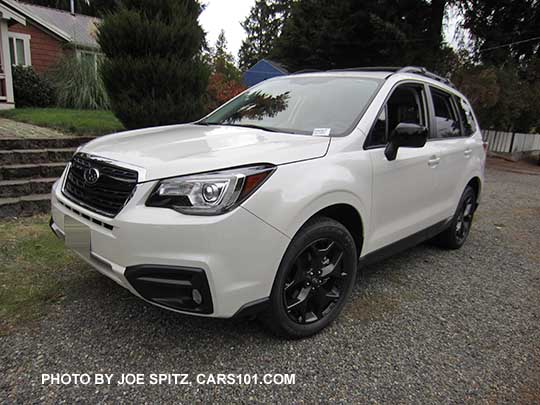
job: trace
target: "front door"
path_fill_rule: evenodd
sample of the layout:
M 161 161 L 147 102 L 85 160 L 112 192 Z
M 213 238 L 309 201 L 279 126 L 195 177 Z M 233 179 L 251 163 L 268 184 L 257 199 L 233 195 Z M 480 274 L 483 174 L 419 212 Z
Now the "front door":
M 426 92 L 423 84 L 407 83 L 397 87 L 393 92 L 383 108 L 368 138 L 367 148 L 372 164 L 373 179 L 372 192 L 372 219 L 367 242 L 366 253 L 386 246 L 427 228 L 440 220 L 442 210 L 441 201 L 437 192 L 437 171 L 440 160 L 437 142 L 427 142 L 423 148 L 400 148 L 395 161 L 388 161 L 384 154 L 384 148 L 395 127 L 400 123 L 413 123 L 429 127 Z

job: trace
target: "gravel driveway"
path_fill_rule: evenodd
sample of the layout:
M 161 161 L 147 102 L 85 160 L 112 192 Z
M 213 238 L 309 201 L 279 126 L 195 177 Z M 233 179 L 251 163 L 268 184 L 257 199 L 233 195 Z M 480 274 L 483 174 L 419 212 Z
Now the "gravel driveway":
M 357 283 L 351 302 L 337 322 L 319 335 L 303 341 L 282 341 L 269 336 L 256 321 L 235 322 L 184 317 L 152 307 L 133 297 L 109 280 L 88 269 L 88 278 L 43 320 L 0 340 L 0 403 L 57 402 L 159 403 L 164 402 L 300 402 L 327 401 L 389 403 L 405 402 L 424 403 L 540 403 L 540 176 L 505 172 L 491 168 L 488 172 L 483 199 L 468 243 L 459 251 L 444 251 L 428 245 L 422 245 L 368 269 L 367 275 Z M 105 373 L 188 373 L 193 376 L 199 373 L 296 373 L 296 385 L 157 385 L 123 386 L 41 385 L 41 373 Z

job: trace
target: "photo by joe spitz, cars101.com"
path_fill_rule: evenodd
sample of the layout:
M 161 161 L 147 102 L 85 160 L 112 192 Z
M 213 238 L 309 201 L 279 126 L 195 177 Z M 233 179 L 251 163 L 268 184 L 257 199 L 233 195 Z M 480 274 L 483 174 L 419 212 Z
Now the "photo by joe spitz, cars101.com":
M 469 102 L 449 81 L 418 67 L 398 68 L 366 68 L 298 74 L 269 79 L 245 91 L 199 121 L 188 124 L 144 129 L 102 137 L 79 148 L 52 191 L 51 229 L 94 268 L 144 300 L 165 309 L 200 316 L 227 318 L 257 315 L 278 335 L 293 338 L 307 337 L 326 327 L 339 315 L 350 296 L 360 267 L 429 239 L 446 248 L 459 249 L 467 239 L 481 195 L 484 174 L 485 152 L 481 133 Z

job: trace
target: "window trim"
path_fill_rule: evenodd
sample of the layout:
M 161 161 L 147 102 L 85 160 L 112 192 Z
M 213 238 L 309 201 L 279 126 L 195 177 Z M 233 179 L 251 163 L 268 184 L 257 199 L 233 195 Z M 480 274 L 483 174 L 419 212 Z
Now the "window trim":
M 381 107 L 378 111 L 363 144 L 363 150 L 369 150 L 385 148 L 387 145 L 368 145 L 377 120 L 382 112 L 387 106 L 388 101 L 398 87 L 409 84 L 418 86 L 423 88 L 423 95 L 422 97 L 424 114 L 429 133 L 431 134 L 432 122 L 433 113 L 431 115 L 430 97 L 428 97 L 427 88 L 428 87 L 425 82 L 418 80 L 405 79 L 394 84 L 394 85 L 387 94 Z M 388 132 L 388 123 L 385 128 Z
M 19 39 L 23 41 L 24 50 L 25 58 L 25 64 L 19 64 L 17 60 L 15 61 L 10 60 L 12 66 L 22 66 L 27 67 L 32 66 L 31 53 L 31 35 L 22 33 L 14 32 L 8 32 L 8 47 L 11 40 L 13 40 L 14 54 L 15 59 L 17 59 L 16 40 Z M 11 54 L 10 57 L 11 60 Z
M 94 67 L 97 74 L 98 71 L 98 66 L 99 62 L 98 60 L 100 55 L 103 55 L 103 53 L 96 51 L 78 48 L 76 51 L 76 56 L 79 61 L 82 61 L 82 54 L 92 54 L 94 57 Z
M 440 87 L 431 86 L 431 83 L 428 87 L 430 96 L 430 100 L 433 107 L 433 118 L 434 134 L 436 135 L 438 134 L 437 119 L 436 121 L 435 109 L 433 101 L 433 95 L 431 89 L 433 87 L 435 91 L 443 94 L 449 97 L 450 101 L 450 106 L 460 126 L 460 136 L 443 137 L 433 136 L 431 140 L 437 141 L 449 139 L 455 139 L 464 138 L 462 125 L 459 113 L 457 110 L 455 103 L 455 94 L 442 89 Z
M 473 131 L 471 127 L 471 133 L 467 135 L 462 135 L 463 139 L 464 138 L 469 138 L 473 136 L 478 130 L 479 126 L 474 115 L 474 112 L 471 105 L 465 97 L 457 95 L 454 95 L 454 100 L 456 107 L 458 111 L 458 116 L 460 117 L 460 121 L 462 125 L 462 134 L 466 134 L 467 133 L 466 129 L 466 125 L 464 121 L 468 121 L 467 112 L 462 106 L 460 107 L 460 103 L 463 102 L 467 105 L 470 110 L 474 123 L 476 129 Z M 464 117 L 461 117 L 459 110 L 461 107 L 462 111 L 463 109 Z

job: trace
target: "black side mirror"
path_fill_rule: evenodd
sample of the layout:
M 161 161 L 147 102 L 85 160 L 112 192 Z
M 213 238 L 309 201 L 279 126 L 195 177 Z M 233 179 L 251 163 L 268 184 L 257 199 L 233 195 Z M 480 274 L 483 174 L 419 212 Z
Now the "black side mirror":
M 396 159 L 398 150 L 401 147 L 407 147 L 420 148 L 424 146 L 428 137 L 428 130 L 425 126 L 409 123 L 399 123 L 392 133 L 390 140 L 386 146 L 385 151 L 385 155 L 388 160 L 392 161 Z

